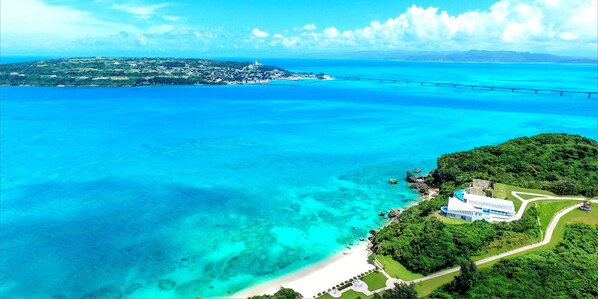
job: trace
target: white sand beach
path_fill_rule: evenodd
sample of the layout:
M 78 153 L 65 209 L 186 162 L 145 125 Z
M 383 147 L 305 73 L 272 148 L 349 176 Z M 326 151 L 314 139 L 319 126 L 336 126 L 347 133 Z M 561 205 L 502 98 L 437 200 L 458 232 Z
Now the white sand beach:
M 375 268 L 375 267 L 367 262 L 368 254 L 368 249 L 367 242 L 363 242 L 358 245 L 342 252 L 320 263 L 282 277 L 244 290 L 233 295 L 234 298 L 245 298 L 256 295 L 265 294 L 273 294 L 282 287 L 291 288 L 300 293 L 306 298 L 313 298 L 319 293 L 324 291 L 340 283 L 350 279 L 360 274 Z

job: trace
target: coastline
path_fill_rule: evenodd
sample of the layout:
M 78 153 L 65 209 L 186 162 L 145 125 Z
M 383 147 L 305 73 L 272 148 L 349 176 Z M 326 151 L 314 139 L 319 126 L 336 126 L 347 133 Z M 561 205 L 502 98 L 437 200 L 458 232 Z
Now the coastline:
M 273 280 L 262 283 L 245 289 L 236 293 L 231 297 L 238 298 L 246 298 L 252 296 L 268 294 L 273 294 L 282 287 L 291 288 L 302 294 L 304 298 L 312 298 L 317 296 L 317 294 L 354 277 L 375 268 L 376 267 L 368 262 L 369 251 L 368 246 L 369 241 L 363 241 L 357 245 L 335 255 L 321 262 Z
M 376 268 L 376 267 L 368 262 L 368 258 L 371 253 L 369 249 L 370 241 L 360 241 L 357 245 L 336 254 L 320 262 L 287 274 L 278 278 L 260 283 L 256 285 L 246 288 L 232 295 L 232 298 L 244 298 L 261 295 L 271 295 L 283 288 L 290 288 L 298 292 L 305 298 L 316 298 L 319 293 L 324 292 L 331 288 L 360 274 Z M 418 200 L 400 209 L 405 210 L 420 203 L 431 199 L 439 194 L 439 189 L 431 188 L 431 192 L 426 195 L 420 193 Z M 378 230 L 388 224 L 388 223 L 376 228 Z

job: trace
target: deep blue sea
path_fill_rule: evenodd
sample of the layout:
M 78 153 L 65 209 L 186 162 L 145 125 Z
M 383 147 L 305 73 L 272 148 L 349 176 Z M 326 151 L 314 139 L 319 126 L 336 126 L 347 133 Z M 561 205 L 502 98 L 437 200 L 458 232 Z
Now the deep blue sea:
M 598 99 L 582 95 L 475 90 L 464 88 L 443 88 L 373 82 L 303 80 L 262 85 L 126 88 L 63 88 L 5 87 L 0 88 L 0 189 L 0 298 L 78 298 L 82 297 L 167 298 L 224 297 L 251 285 L 284 275 L 323 260 L 368 235 L 368 230 L 383 224 L 378 212 L 409 205 L 419 199 L 405 184 L 388 185 L 388 178 L 403 178 L 406 171 L 419 167 L 425 172 L 434 168 L 438 155 L 504 142 L 512 138 L 547 132 L 568 132 L 598 140 Z M 598 85 L 597 65 L 445 63 L 351 60 L 290 60 L 274 59 L 261 61 L 294 70 L 342 75 L 542 88 L 596 90 Z

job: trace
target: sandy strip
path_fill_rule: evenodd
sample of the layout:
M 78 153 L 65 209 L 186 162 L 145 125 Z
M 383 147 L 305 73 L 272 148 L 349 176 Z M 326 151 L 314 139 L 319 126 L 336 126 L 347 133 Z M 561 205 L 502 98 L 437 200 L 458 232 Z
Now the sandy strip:
M 367 262 L 368 256 L 367 243 L 363 242 L 358 245 L 334 256 L 322 262 L 282 277 L 241 291 L 233 295 L 236 298 L 245 298 L 256 295 L 265 294 L 273 294 L 282 287 L 291 288 L 300 293 L 306 298 L 313 298 L 319 293 L 325 291 L 334 286 L 340 283 L 350 279 L 375 267 Z

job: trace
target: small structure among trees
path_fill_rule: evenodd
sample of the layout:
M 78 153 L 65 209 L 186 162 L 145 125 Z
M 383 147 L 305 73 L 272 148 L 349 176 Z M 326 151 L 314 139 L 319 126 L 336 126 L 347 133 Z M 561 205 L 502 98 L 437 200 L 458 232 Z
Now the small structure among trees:
M 579 207 L 579 209 L 587 212 L 591 211 L 591 205 L 592 205 L 591 201 L 587 200 Z

